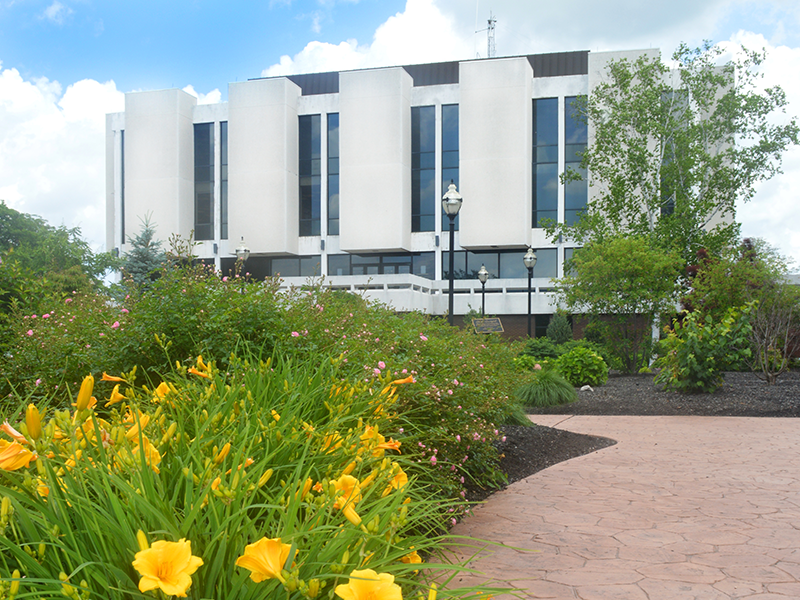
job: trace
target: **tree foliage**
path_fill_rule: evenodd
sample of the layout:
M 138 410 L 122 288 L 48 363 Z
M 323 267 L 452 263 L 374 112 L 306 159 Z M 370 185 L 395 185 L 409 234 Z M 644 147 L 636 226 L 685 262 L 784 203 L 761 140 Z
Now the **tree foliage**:
M 7 314 L 15 306 L 25 310 L 36 310 L 40 303 L 52 297 L 77 291 L 88 292 L 101 286 L 104 273 L 114 264 L 113 259 L 109 253 L 94 254 L 87 242 L 82 239 L 80 228 L 53 227 L 39 217 L 18 212 L 0 201 L 0 313 Z
M 582 219 L 572 226 L 551 226 L 552 235 L 565 234 L 581 242 L 631 234 L 652 237 L 661 247 L 678 249 L 686 265 L 691 263 L 700 247 L 716 252 L 735 243 L 739 231 L 734 219 L 735 202 L 752 199 L 755 184 L 781 172 L 781 155 L 789 145 L 798 143 L 798 126 L 793 118 L 777 124 L 775 116 L 786 111 L 787 100 L 780 86 L 758 90 L 758 68 L 765 54 L 741 49 L 734 60 L 719 65 L 723 50 L 707 42 L 697 50 L 681 45 L 673 55 L 674 69 L 667 66 L 656 56 L 643 54 L 633 61 L 623 59 L 609 62 L 606 69 L 607 80 L 593 89 L 577 108 L 590 127 L 590 143 L 582 158 L 581 169 L 588 169 L 591 191 L 588 205 Z M 581 179 L 576 171 L 567 171 L 564 180 Z
M 629 373 L 638 370 L 648 358 L 645 341 L 651 330 L 651 323 L 662 313 L 672 309 L 676 300 L 677 284 L 681 263 L 678 253 L 655 247 L 646 237 L 617 237 L 602 242 L 591 242 L 575 252 L 567 275 L 556 282 L 559 299 L 570 312 L 583 313 L 591 317 L 602 317 L 606 320 L 610 345 L 618 354 Z

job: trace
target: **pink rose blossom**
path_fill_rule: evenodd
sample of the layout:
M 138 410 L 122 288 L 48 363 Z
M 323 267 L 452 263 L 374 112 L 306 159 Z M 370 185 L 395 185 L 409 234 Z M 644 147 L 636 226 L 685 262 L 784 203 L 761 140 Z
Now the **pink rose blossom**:
M 437 464 L 437 460 L 436 456 L 431 456 L 430 461 L 432 465 L 433 466 L 435 466 Z
M 381 369 L 377 368 L 374 368 L 373 371 L 374 375 L 380 375 L 381 373 Z
M 32 329 L 31 331 L 30 328 L 27 332 L 28 337 L 29 336 L 33 336 L 34 333 Z
M 421 332 L 419 338 L 420 336 L 421 341 L 428 341 L 428 338 L 424 335 Z
M 291 336 L 294 337 L 299 337 L 300 334 L 296 331 L 292 331 L 294 332 L 291 332 Z
M 124 308 L 122 308 L 121 311 L 123 313 L 128 313 L 129 311 L 128 309 Z
M 381 369 L 384 369 L 386 366 L 384 361 L 379 361 L 378 363 L 378 367 Z
M 40 385 L 42 380 L 39 378 L 37 378 L 35 382 L 35 385 L 38 386 Z
M 50 314 L 48 313 L 46 313 L 41 317 L 45 319 L 50 318 Z
M 112 329 L 116 329 L 119 328 L 120 324 L 118 321 L 115 321 L 111 326 Z
M 66 298 L 65 301 L 65 303 L 68 303 L 72 302 L 73 299 L 71 298 Z

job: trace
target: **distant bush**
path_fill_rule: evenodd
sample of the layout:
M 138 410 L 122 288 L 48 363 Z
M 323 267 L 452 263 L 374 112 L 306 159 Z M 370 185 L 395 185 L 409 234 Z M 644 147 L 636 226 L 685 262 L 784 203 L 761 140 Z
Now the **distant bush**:
M 721 384 L 723 380 L 722 372 L 731 365 L 735 365 L 751 355 L 748 339 L 750 326 L 747 318 L 750 308 L 737 309 L 731 307 L 719 322 L 715 323 L 711 315 L 707 315 L 704 320 L 696 313 L 687 313 L 682 321 L 675 320 L 667 336 L 659 345 L 663 355 L 658 358 L 654 365 L 662 370 L 655 378 L 655 382 L 682 392 L 696 393 L 701 392 L 709 393 L 715 391 Z
M 577 394 L 573 386 L 563 377 L 554 370 L 540 370 L 534 372 L 531 381 L 523 385 L 516 390 L 515 395 L 525 407 L 537 407 L 552 406 L 570 403 L 577 399 Z
M 563 354 L 558 360 L 558 370 L 573 386 L 578 387 L 585 385 L 603 385 L 608 379 L 608 367 L 604 360 L 596 353 L 586 348 L 576 347 Z

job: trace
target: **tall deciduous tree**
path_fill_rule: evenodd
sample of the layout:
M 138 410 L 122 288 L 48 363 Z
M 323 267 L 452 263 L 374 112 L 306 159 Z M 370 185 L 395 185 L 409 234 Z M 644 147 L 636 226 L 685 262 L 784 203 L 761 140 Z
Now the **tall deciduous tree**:
M 648 238 L 643 237 L 617 237 L 598 242 L 591 242 L 575 252 L 567 274 L 556 282 L 559 300 L 569 311 L 603 319 L 606 323 L 610 344 L 630 373 L 645 365 L 649 358 L 646 340 L 650 335 L 653 321 L 662 313 L 673 309 L 677 291 L 677 280 L 682 261 L 676 251 L 670 251 L 654 246 Z
M 723 50 L 708 43 L 695 50 L 682 45 L 674 52 L 672 69 L 658 58 L 644 53 L 633 62 L 625 59 L 608 62 L 605 81 L 594 88 L 578 109 L 590 126 L 590 143 L 582 158 L 582 167 L 589 171 L 590 199 L 582 219 L 572 226 L 552 226 L 552 235 L 564 234 L 583 243 L 616 235 L 645 235 L 654 239 L 661 247 L 677 249 L 686 264 L 692 263 L 699 248 L 706 247 L 715 252 L 735 243 L 739 230 L 734 218 L 735 202 L 752 199 L 755 184 L 780 172 L 782 154 L 790 144 L 798 144 L 798 127 L 794 118 L 778 119 L 788 103 L 780 86 L 758 90 L 759 67 L 765 54 L 740 49 L 735 60 L 719 64 Z M 581 179 L 575 171 L 566 172 L 563 179 Z

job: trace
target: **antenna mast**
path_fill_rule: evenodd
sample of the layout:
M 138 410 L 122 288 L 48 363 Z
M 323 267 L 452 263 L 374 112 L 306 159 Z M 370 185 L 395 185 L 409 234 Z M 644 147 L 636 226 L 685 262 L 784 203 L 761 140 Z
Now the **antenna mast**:
M 495 34 L 495 27 L 496 21 L 490 10 L 490 16 L 488 20 L 487 33 L 487 52 L 488 58 L 492 58 L 496 55 Z

